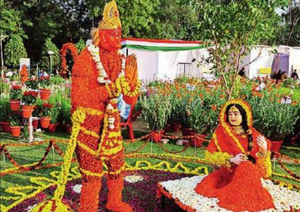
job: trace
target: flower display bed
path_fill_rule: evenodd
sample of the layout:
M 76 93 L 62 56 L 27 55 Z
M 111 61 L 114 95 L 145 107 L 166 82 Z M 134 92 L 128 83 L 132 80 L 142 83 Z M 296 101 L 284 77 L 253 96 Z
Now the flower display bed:
M 124 183 L 123 200 L 128 203 L 132 206 L 135 212 L 144 212 L 148 211 L 161 212 L 163 211 L 161 207 L 162 206 L 161 199 L 157 199 L 156 193 L 157 191 L 157 182 L 163 181 L 172 180 L 183 178 L 191 175 L 175 173 L 171 173 L 162 171 L 154 171 L 142 171 L 126 172 Z M 81 186 L 81 180 L 77 179 L 67 183 L 66 190 L 63 201 L 70 205 L 74 211 L 78 211 L 79 207 L 79 202 Z M 10 210 L 10 212 L 29 211 L 36 204 L 48 198 L 51 198 L 55 190 L 55 187 L 50 187 L 50 188 L 38 194 L 33 198 L 27 200 Z M 108 192 L 106 182 L 106 178 L 103 178 L 102 184 L 102 188 L 100 196 L 99 205 L 99 211 L 105 212 L 109 211 L 105 207 L 107 200 L 107 194 Z M 166 206 L 165 212 L 171 212 L 175 211 L 180 212 L 181 210 L 177 205 L 172 202 L 168 202 Z
M 204 176 L 194 176 L 180 179 L 162 182 L 159 183 L 158 196 L 164 195 L 175 200 L 176 204 L 180 205 L 181 208 L 184 208 L 188 211 L 205 212 L 210 211 L 214 209 L 213 211 L 230 211 L 225 209 L 218 206 L 218 198 L 208 198 L 198 194 L 194 190 L 198 183 L 203 180 Z M 271 180 L 266 180 L 262 179 L 262 184 L 270 193 L 274 201 L 275 209 L 264 210 L 264 212 L 283 211 L 289 211 L 293 208 L 299 211 L 300 207 L 299 205 L 300 199 L 300 195 L 297 191 L 293 191 L 287 188 L 280 187 L 279 185 L 275 185 Z

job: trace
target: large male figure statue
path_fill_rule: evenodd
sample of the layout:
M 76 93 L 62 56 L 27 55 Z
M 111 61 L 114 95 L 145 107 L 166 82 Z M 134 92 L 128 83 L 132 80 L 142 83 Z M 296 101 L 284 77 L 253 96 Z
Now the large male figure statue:
M 72 109 L 73 113 L 77 111 L 84 116 L 84 121 L 81 122 L 79 132 L 76 139 L 77 143 L 76 152 L 83 180 L 80 201 L 80 212 L 98 212 L 99 193 L 101 189 L 101 184 L 103 173 L 103 165 L 107 167 L 108 171 L 107 179 L 108 191 L 108 201 L 105 208 L 118 212 L 123 212 L 132 211 L 131 207 L 122 201 L 123 177 L 124 167 L 122 137 L 120 130 L 120 122 L 119 113 L 117 109 L 117 99 L 121 92 L 126 102 L 132 105 L 136 102 L 140 86 L 140 82 L 137 79 L 137 64 L 135 56 L 131 55 L 126 59 L 120 50 L 121 46 L 121 23 L 119 18 L 119 14 L 115 1 L 110 1 L 105 7 L 102 20 L 99 24 L 98 28 L 92 30 L 92 41 L 82 52 L 76 59 L 72 72 L 72 89 L 71 93 Z

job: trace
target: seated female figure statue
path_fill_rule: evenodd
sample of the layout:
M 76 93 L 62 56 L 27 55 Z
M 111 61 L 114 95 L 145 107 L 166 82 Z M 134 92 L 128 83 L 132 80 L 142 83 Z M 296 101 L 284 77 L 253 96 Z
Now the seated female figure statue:
M 219 113 L 219 125 L 214 133 L 205 153 L 205 157 L 208 162 L 221 166 L 220 170 L 216 170 L 207 176 L 196 186 L 195 191 L 199 194 L 208 197 L 218 198 L 218 205 L 223 208 L 235 211 L 259 211 L 274 208 L 273 200 L 270 194 L 262 185 L 261 178 L 267 178 L 271 176 L 271 170 L 270 151 L 271 143 L 256 130 L 252 126 L 252 116 L 251 107 L 244 100 L 234 100 L 226 102 Z

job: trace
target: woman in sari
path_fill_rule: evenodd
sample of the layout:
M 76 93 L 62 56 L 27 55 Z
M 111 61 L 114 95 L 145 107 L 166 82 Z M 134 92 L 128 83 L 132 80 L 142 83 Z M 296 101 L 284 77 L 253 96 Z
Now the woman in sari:
M 213 164 L 220 165 L 220 169 L 216 170 L 207 176 L 196 186 L 195 190 L 197 193 L 206 197 L 218 198 L 218 205 L 223 208 L 235 211 L 259 211 L 274 208 L 273 200 L 268 190 L 263 187 L 261 182 L 261 178 L 267 178 L 271 176 L 271 170 L 270 151 L 271 143 L 256 130 L 252 126 L 253 122 L 251 108 L 244 100 L 233 100 L 225 103 L 220 112 L 219 119 L 220 122 L 205 153 L 205 157 L 207 161 Z

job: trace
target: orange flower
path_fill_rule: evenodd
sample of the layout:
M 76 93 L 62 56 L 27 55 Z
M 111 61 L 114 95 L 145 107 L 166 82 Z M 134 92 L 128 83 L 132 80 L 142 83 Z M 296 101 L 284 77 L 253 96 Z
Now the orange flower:
M 298 103 L 298 101 L 294 100 L 293 100 L 291 104 L 294 106 L 296 106 Z
M 213 111 L 216 111 L 217 108 L 216 105 L 212 105 L 211 108 L 212 106 Z

